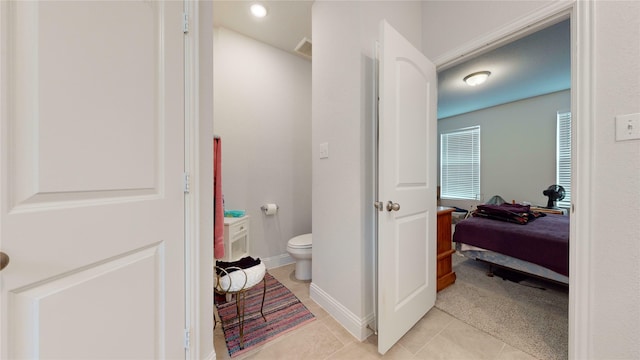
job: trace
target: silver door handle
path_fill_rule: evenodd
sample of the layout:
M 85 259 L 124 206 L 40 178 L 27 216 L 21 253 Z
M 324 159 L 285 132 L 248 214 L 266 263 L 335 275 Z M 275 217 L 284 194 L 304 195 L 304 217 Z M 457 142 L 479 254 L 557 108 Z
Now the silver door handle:
M 400 205 L 397 203 L 393 203 L 392 201 L 388 201 L 387 206 L 387 210 L 390 211 L 399 211 L 400 209 Z
M 9 263 L 10 258 L 9 257 L 6 253 L 2 252 L 0 252 L 0 271 L 4 269 Z

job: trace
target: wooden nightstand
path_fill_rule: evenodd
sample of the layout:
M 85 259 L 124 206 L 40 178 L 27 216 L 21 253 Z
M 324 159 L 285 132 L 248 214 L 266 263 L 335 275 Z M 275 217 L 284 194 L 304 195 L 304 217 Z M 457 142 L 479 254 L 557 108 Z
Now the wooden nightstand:
M 452 255 L 455 251 L 452 247 L 452 230 L 451 223 L 453 208 L 439 206 L 437 209 L 437 292 L 454 283 L 456 279 L 456 276 L 452 269 Z

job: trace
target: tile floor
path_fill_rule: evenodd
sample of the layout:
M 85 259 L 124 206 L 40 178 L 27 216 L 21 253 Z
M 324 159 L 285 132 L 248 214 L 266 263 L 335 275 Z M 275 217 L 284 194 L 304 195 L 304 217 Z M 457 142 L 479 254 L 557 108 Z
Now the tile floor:
M 298 281 L 293 277 L 294 265 L 292 264 L 269 270 L 270 273 L 294 293 L 316 317 L 316 320 L 298 329 L 280 337 L 234 359 L 325 359 L 329 360 L 348 359 L 366 360 L 373 359 L 454 359 L 535 360 L 535 358 L 506 344 L 498 339 L 435 308 L 430 311 L 390 350 L 383 356 L 377 353 L 377 337 L 373 335 L 361 343 L 309 297 L 309 282 Z M 217 326 L 214 333 L 214 343 L 217 359 L 229 359 L 221 326 Z

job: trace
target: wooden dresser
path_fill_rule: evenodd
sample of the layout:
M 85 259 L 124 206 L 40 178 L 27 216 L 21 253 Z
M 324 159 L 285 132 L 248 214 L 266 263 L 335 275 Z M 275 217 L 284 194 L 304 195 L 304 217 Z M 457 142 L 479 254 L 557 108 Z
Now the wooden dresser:
M 453 208 L 438 206 L 437 209 L 437 292 L 445 288 L 456 281 L 456 276 L 452 268 L 452 255 L 455 251 L 452 247 L 452 230 L 451 221 Z

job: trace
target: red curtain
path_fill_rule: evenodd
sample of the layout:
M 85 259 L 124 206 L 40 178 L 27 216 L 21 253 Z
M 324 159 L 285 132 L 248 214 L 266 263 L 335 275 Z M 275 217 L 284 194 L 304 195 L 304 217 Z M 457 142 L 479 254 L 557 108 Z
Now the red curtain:
M 213 243 L 214 247 L 214 256 L 217 260 L 223 258 L 225 254 L 224 243 L 224 212 L 222 192 L 222 177 L 221 154 L 221 138 L 214 138 L 213 158 L 214 180 L 213 186 L 214 194 L 214 239 Z

